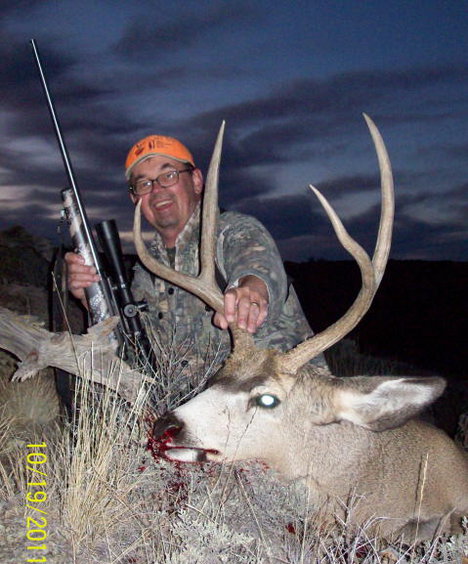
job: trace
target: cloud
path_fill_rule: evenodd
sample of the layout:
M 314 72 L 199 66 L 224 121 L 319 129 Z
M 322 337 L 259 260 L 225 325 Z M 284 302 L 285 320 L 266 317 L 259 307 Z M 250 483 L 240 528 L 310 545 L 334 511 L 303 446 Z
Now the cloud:
M 278 240 L 288 237 L 295 237 L 306 234 L 311 232 L 311 225 L 315 233 L 321 229 L 326 222 L 323 218 L 323 214 L 318 206 L 316 206 L 312 194 L 307 194 L 304 190 L 304 194 L 292 196 L 284 196 L 280 198 L 257 198 L 244 201 L 241 206 L 237 206 L 237 211 L 254 215 L 263 223 L 268 226 L 273 237 Z
M 461 230 L 457 224 L 433 224 L 407 216 L 400 217 L 396 221 L 392 250 L 392 257 L 405 259 L 438 260 L 466 260 L 466 230 Z
M 426 222 L 402 215 L 396 217 L 392 243 L 391 258 L 403 260 L 465 260 L 466 252 L 466 247 L 461 236 L 463 234 L 455 225 L 433 225 Z M 312 222 L 308 233 L 304 233 L 277 239 L 278 246 L 284 258 L 299 262 L 303 262 L 311 259 L 346 260 L 351 260 L 350 256 L 341 246 L 333 232 L 331 227 L 320 219 Z M 346 223 L 346 228 L 353 238 L 365 249 L 371 257 L 376 244 L 378 209 L 376 208 Z
M 17 0 L 14 2 L 3 2 L 1 6 L 2 13 L 2 17 L 4 20 L 10 16 L 22 16 L 26 12 L 32 10 L 36 7 L 39 7 L 43 2 L 43 0 Z
M 198 131 L 197 147 L 201 148 L 202 160 L 208 162 L 209 154 L 205 147 L 212 147 L 205 139 L 212 138 L 223 119 L 227 121 L 226 147 L 223 157 L 223 165 L 228 169 L 241 167 L 252 169 L 257 166 L 281 165 L 286 166 L 290 163 L 327 161 L 332 158 L 336 161 L 347 155 L 356 155 L 355 160 L 360 159 L 363 152 L 363 141 L 356 142 L 357 136 L 364 140 L 363 127 L 359 117 L 364 108 L 373 117 L 390 142 L 389 147 L 397 154 L 406 148 L 406 139 L 402 140 L 398 129 L 419 126 L 411 134 L 412 140 L 423 125 L 442 129 L 447 118 L 445 109 L 451 105 L 446 90 L 461 86 L 468 86 L 467 73 L 458 66 L 445 68 L 424 68 L 393 72 L 383 71 L 347 73 L 324 80 L 308 79 L 300 80 L 274 88 L 264 97 L 221 106 L 208 112 L 201 112 L 188 121 L 187 126 L 190 131 Z M 432 89 L 435 84 L 441 87 L 438 99 L 428 108 L 422 108 L 420 103 L 421 89 Z M 430 159 L 429 151 L 439 152 L 438 139 L 432 139 L 427 135 L 421 141 L 419 159 Z M 451 140 L 450 151 L 461 155 L 466 144 L 455 138 Z M 451 108 L 452 119 L 463 119 L 463 108 Z M 407 104 L 395 104 L 395 99 L 408 100 Z M 366 180 L 364 188 L 370 184 Z M 335 178 L 329 181 L 336 184 Z
M 12 108 L 23 108 L 25 103 L 29 106 L 35 107 L 36 90 L 41 88 L 37 69 L 33 61 L 33 53 L 31 45 L 13 35 L 7 31 L 3 31 L 2 41 L 0 45 L 0 55 L 2 59 L 2 65 L 0 73 L 2 94 L 2 103 Z M 41 51 L 41 59 L 47 59 L 47 71 L 58 79 L 58 84 L 62 83 L 67 70 L 73 62 L 73 58 L 69 55 L 57 52 L 45 46 Z
M 331 124 L 338 125 L 344 117 L 346 121 L 353 120 L 355 115 L 362 112 L 365 104 L 373 106 L 377 102 L 385 108 L 385 103 L 391 101 L 401 92 L 408 93 L 413 92 L 418 93 L 423 88 L 444 84 L 448 85 L 459 84 L 467 85 L 468 75 L 466 68 L 458 66 L 444 67 L 425 67 L 394 71 L 377 70 L 369 71 L 359 71 L 344 73 L 320 80 L 313 78 L 298 79 L 286 84 L 279 82 L 278 86 L 272 88 L 268 96 L 235 104 L 226 105 L 199 115 L 192 120 L 193 125 L 211 125 L 220 121 L 220 116 L 229 121 L 234 121 L 238 125 L 246 125 L 267 119 L 273 122 L 278 119 L 293 119 L 311 118 L 315 125 L 322 125 L 323 132 L 330 131 L 330 122 L 324 123 L 323 112 L 333 112 Z M 410 114 L 406 110 L 401 118 L 414 120 L 429 119 L 425 112 Z M 391 119 L 384 115 L 382 119 Z M 391 116 L 392 121 L 397 116 Z
M 364 109 L 376 120 L 388 146 L 395 173 L 399 230 L 396 236 L 396 253 L 437 256 L 437 241 L 441 256 L 460 255 L 462 218 L 466 208 L 464 165 L 466 151 L 466 100 L 468 72 L 465 66 L 405 62 L 407 68 L 388 67 L 377 57 L 345 67 L 345 72 L 318 72 L 315 62 L 293 73 L 286 40 L 270 50 L 271 33 L 260 28 L 277 17 L 248 2 L 218 5 L 187 3 L 183 12 L 172 4 L 156 14 L 152 1 L 125 8 L 117 26 L 111 13 L 99 47 L 90 41 L 80 51 L 65 41 L 66 30 L 54 28 L 52 15 L 43 25 L 39 47 L 77 179 L 92 215 L 101 219 L 116 215 L 123 230 L 130 230 L 131 216 L 123 178 L 123 160 L 132 142 L 154 131 L 179 137 L 191 147 L 200 166 L 206 172 L 218 127 L 223 119 L 228 120 L 221 169 L 221 206 L 258 216 L 273 233 L 284 251 L 303 255 L 311 245 L 315 255 L 339 256 L 339 249 L 324 213 L 303 188 L 313 181 L 340 210 L 350 228 L 371 250 L 376 220 L 379 178 L 371 142 L 360 115 Z M 44 3 L 39 1 L 8 6 L 1 24 L 0 117 L 4 141 L 0 146 L 0 177 L 3 185 L 38 188 L 33 201 L 45 200 L 33 226 L 54 231 L 48 214 L 59 198 L 59 189 L 67 183 L 32 54 L 23 31 L 37 27 L 32 20 Z M 4 211 L 4 222 L 30 219 L 31 208 Z M 285 75 L 273 74 L 275 56 L 281 57 Z M 28 12 L 27 21 L 18 6 Z M 65 7 L 59 21 L 65 21 Z
M 126 58 L 135 58 L 144 55 L 150 51 L 160 54 L 171 54 L 185 50 L 198 44 L 208 35 L 222 33 L 238 23 L 246 23 L 259 18 L 259 11 L 245 2 L 236 2 L 236 4 L 226 3 L 209 9 L 192 11 L 188 5 L 182 14 L 178 10 L 176 15 L 171 15 L 169 9 L 169 18 L 157 14 L 152 17 L 147 12 L 144 21 L 140 12 L 129 25 L 115 46 L 115 52 Z
M 421 197 L 414 195 L 397 196 L 397 203 L 391 257 L 402 259 L 419 259 L 462 260 L 466 253 L 466 204 L 459 210 L 460 201 L 455 194 L 463 192 L 462 201 L 467 199 L 466 185 L 456 188 L 447 195 L 425 194 Z M 325 213 L 312 196 L 299 195 L 276 198 L 257 198 L 247 199 L 236 209 L 253 215 L 265 224 L 277 242 L 283 257 L 290 260 L 305 261 L 311 258 L 319 259 L 325 257 L 334 260 L 345 260 L 351 258 L 341 246 Z M 380 202 L 343 220 L 346 228 L 352 237 L 362 245 L 371 257 L 376 243 L 380 210 Z M 432 222 L 416 217 L 409 212 L 415 204 L 439 207 L 449 202 L 448 209 L 454 212 L 455 217 L 449 222 L 438 221 Z M 348 185 L 356 184 L 358 179 L 351 180 Z M 335 199 L 327 193 L 331 203 Z

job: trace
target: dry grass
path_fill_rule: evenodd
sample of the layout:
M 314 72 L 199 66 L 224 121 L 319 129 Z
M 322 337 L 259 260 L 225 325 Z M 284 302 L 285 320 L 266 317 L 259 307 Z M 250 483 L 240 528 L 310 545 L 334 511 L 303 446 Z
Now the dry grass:
M 52 422 L 14 440 L 15 426 L 7 419 L 0 419 L 0 444 L 3 454 L 0 466 L 0 530 L 2 538 L 0 560 L 3 564 L 26 562 L 28 558 L 45 556 L 47 562 L 55 564 L 134 564 L 289 563 L 294 564 L 350 563 L 377 564 L 456 563 L 468 554 L 468 535 L 439 539 L 418 546 L 386 545 L 366 533 L 366 528 L 353 532 L 346 522 L 325 525 L 308 501 L 307 491 L 298 485 L 283 483 L 260 463 L 237 465 L 174 465 L 160 459 L 153 459 L 147 448 L 147 425 L 142 423 L 144 405 L 132 411 L 109 391 L 91 386 L 79 379 L 74 403 L 79 406 L 72 421 Z M 161 398 L 157 410 L 175 403 L 190 391 L 174 386 L 174 380 L 158 375 L 157 394 L 145 389 L 146 395 Z M 28 467 L 27 454 L 32 451 L 26 445 L 44 443 L 46 447 L 32 450 L 47 452 L 47 462 L 36 466 L 46 473 L 46 486 L 30 486 L 33 473 Z M 47 518 L 47 539 L 34 543 L 26 539 L 26 516 Z M 164 370 L 177 374 L 177 359 L 164 357 Z M 27 502 L 27 493 L 47 492 L 47 501 Z M 26 550 L 27 546 L 44 542 L 47 550 Z

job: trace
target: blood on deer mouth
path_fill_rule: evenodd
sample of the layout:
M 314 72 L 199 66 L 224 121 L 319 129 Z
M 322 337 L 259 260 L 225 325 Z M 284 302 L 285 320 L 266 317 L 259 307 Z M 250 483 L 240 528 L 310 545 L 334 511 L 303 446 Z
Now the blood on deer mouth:
M 164 458 L 171 461 L 190 462 L 208 462 L 208 455 L 220 455 L 219 451 L 215 449 L 206 449 L 183 445 L 176 445 L 172 444 L 172 440 L 179 430 L 175 427 L 171 427 L 165 431 L 162 435 L 157 438 L 150 436 L 148 443 L 148 448 L 151 452 L 154 458 Z

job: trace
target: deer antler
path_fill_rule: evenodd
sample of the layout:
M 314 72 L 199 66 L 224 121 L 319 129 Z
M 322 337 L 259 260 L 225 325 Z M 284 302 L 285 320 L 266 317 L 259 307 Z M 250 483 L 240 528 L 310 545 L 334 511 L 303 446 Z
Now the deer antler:
M 336 213 L 326 199 L 315 187 L 311 186 L 325 210 L 343 247 L 350 253 L 357 262 L 361 272 L 362 287 L 355 301 L 343 317 L 322 332 L 315 335 L 281 356 L 280 364 L 283 372 L 294 373 L 304 364 L 331 346 L 352 330 L 362 318 L 369 308 L 383 276 L 390 251 L 394 212 L 393 180 L 390 162 L 382 137 L 372 120 L 364 113 L 376 150 L 380 168 L 382 203 L 378 237 L 372 261 L 362 247 L 350 237 Z M 216 284 L 214 270 L 214 261 L 219 168 L 224 127 L 223 121 L 218 135 L 209 168 L 205 190 L 203 210 L 200 257 L 201 271 L 197 278 L 173 270 L 157 261 L 148 251 L 141 237 L 140 214 L 140 202 L 136 205 L 134 224 L 134 240 L 138 255 L 143 264 L 156 275 L 173 283 L 192 293 L 204 301 L 216 311 L 223 313 L 224 309 L 223 295 Z M 254 342 L 251 336 L 231 323 L 230 328 L 235 345 L 249 346 Z
M 204 194 L 201 229 L 200 258 L 200 274 L 196 278 L 176 271 L 157 261 L 148 251 L 141 235 L 141 200 L 137 205 L 135 210 L 133 235 L 136 249 L 141 262 L 152 272 L 158 276 L 188 291 L 200 298 L 217 312 L 224 313 L 224 300 L 223 295 L 216 282 L 215 275 L 215 242 L 218 208 L 218 181 L 225 122 L 223 121 L 219 131 L 208 171 Z M 233 337 L 234 345 L 239 344 L 240 339 L 245 347 L 254 342 L 249 333 L 230 323 L 229 327 Z
M 357 262 L 361 272 L 362 282 L 362 287 L 355 301 L 343 317 L 323 331 L 310 338 L 283 355 L 280 362 L 283 372 L 294 373 L 307 362 L 337 342 L 354 328 L 366 313 L 370 306 L 383 276 L 390 251 L 394 212 L 394 201 L 393 180 L 390 161 L 382 138 L 376 126 L 368 116 L 363 114 L 368 126 L 377 152 L 381 179 L 381 213 L 378 236 L 372 262 L 362 247 L 350 237 L 336 213 L 322 194 L 314 187 L 310 186 L 323 206 L 333 226 L 339 241 Z
M 216 216 L 218 212 L 218 188 L 219 168 L 225 123 L 224 121 L 220 128 L 214 149 L 208 172 L 204 195 L 201 241 L 200 250 L 200 273 L 198 277 L 193 277 L 176 271 L 157 261 L 148 251 L 141 235 L 141 199 L 137 204 L 135 211 L 133 233 L 135 246 L 139 257 L 143 264 L 152 272 L 158 276 L 194 294 L 199 297 L 216 311 L 224 311 L 224 305 L 223 296 L 215 281 L 215 263 L 213 259 L 215 250 Z

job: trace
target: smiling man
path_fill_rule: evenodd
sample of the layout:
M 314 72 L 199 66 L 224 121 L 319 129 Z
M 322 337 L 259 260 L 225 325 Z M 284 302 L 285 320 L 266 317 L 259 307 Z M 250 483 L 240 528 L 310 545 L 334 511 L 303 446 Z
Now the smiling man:
M 162 136 L 150 136 L 137 143 L 130 151 L 126 160 L 126 176 L 129 182 L 131 197 L 135 204 L 140 198 L 142 202 L 142 210 L 146 218 L 160 234 L 166 248 L 174 248 L 178 234 L 182 231 L 200 201 L 203 190 L 203 177 L 200 170 L 196 168 L 191 154 L 181 143 L 174 139 Z
M 273 240 L 262 224 L 252 217 L 234 212 L 226 212 L 219 215 L 216 251 L 216 272 L 217 280 L 224 293 L 224 314 L 215 313 L 197 297 L 155 276 L 138 263 L 135 267 L 132 289 L 136 300 L 146 300 L 148 307 L 147 317 L 153 333 L 162 345 L 176 350 L 180 358 L 180 369 L 189 376 L 208 367 L 215 368 L 225 359 L 231 349 L 227 323 L 233 322 L 252 333 L 259 346 L 287 350 L 312 334 L 292 286 L 288 286 L 287 279 L 279 253 Z M 156 259 L 178 271 L 191 275 L 197 275 L 199 271 L 200 210 L 204 184 L 203 174 L 197 167 L 190 151 L 179 140 L 161 135 L 151 135 L 137 142 L 129 151 L 125 165 L 125 172 L 132 201 L 136 204 L 140 199 L 143 215 L 155 230 L 150 250 Z M 72 252 L 65 256 L 68 266 L 68 288 L 86 306 L 84 289 L 98 280 L 94 268 L 84 265 L 82 257 Z M 321 356 L 316 362 L 324 363 Z

